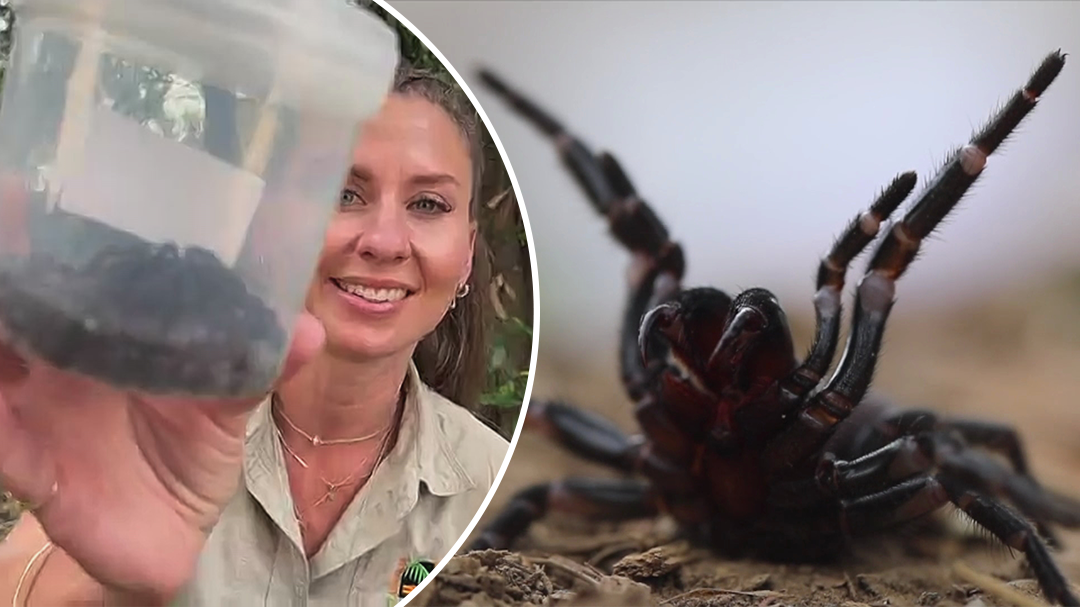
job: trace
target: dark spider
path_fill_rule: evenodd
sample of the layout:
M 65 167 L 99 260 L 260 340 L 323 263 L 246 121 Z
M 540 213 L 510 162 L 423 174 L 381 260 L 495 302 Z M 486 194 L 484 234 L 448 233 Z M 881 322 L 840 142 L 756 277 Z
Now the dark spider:
M 481 81 L 556 143 L 563 159 L 597 211 L 607 217 L 614 237 L 633 254 L 635 271 L 621 336 L 621 373 L 643 434 L 629 437 L 608 421 L 561 402 L 531 401 L 527 407 L 526 426 L 546 434 L 577 455 L 629 475 L 621 479 L 569 479 L 532 486 L 519 492 L 469 548 L 507 548 L 537 519 L 554 510 L 614 519 L 649 517 L 665 511 L 679 521 L 687 534 L 729 555 L 808 561 L 838 556 L 851 538 L 911 521 L 951 503 L 1007 545 L 1024 552 L 1047 598 L 1068 605 L 1080 605 L 1047 549 L 1058 544 L 1048 525 L 1080 526 L 1080 503 L 1045 489 L 1029 474 L 1020 440 L 1012 428 L 981 421 L 945 420 L 929 410 L 898 410 L 868 392 L 898 280 L 913 261 L 922 242 L 959 201 L 982 172 L 987 159 L 1017 127 L 1064 66 L 1065 54 L 1050 53 L 1030 78 L 968 143 L 954 152 L 899 222 L 885 222 L 917 185 L 914 172 L 898 175 L 865 212 L 852 220 L 819 266 L 815 297 L 816 333 L 805 361 L 797 360 L 785 314 L 773 293 L 756 287 L 732 297 L 714 288 L 683 288 L 684 254 L 610 153 L 595 155 L 557 121 L 486 69 L 480 72 Z M 884 233 L 857 288 L 850 336 L 836 371 L 822 384 L 838 346 L 845 272 L 850 262 L 879 235 Z M 998 463 L 992 453 L 1006 456 L 1010 467 Z

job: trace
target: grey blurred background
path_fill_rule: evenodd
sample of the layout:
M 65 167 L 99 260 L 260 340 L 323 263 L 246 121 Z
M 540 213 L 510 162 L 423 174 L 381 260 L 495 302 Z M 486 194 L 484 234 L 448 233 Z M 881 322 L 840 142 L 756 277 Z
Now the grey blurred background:
M 815 266 L 835 235 L 897 172 L 912 169 L 928 179 L 948 151 L 961 143 L 1020 85 L 1048 51 L 1080 52 L 1080 2 L 794 3 L 678 2 L 390 1 L 425 34 L 470 84 L 502 140 L 521 186 L 534 237 L 539 273 L 541 355 L 569 359 L 606 357 L 615 341 L 628 258 L 608 237 L 606 223 L 594 215 L 558 161 L 552 147 L 477 84 L 474 67 L 486 64 L 535 97 L 596 147 L 613 150 L 688 252 L 688 284 L 713 284 L 732 291 L 755 285 L 773 289 L 793 314 L 810 314 Z M 949 305 L 1035 281 L 1080 260 L 1080 126 L 1080 55 L 1076 55 L 1013 140 L 990 163 L 982 178 L 901 283 L 896 315 Z

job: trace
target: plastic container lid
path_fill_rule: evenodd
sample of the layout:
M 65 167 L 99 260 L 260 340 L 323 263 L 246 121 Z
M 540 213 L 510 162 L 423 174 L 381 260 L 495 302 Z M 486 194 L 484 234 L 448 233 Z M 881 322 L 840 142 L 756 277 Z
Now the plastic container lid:
M 208 83 L 236 93 L 265 99 L 270 92 L 279 100 L 296 109 L 354 118 L 374 114 L 388 92 L 399 57 L 396 32 L 373 14 L 343 0 L 15 0 L 11 3 L 20 22 L 37 21 L 38 26 L 65 31 L 79 40 L 98 34 L 113 52 L 175 72 L 186 79 Z

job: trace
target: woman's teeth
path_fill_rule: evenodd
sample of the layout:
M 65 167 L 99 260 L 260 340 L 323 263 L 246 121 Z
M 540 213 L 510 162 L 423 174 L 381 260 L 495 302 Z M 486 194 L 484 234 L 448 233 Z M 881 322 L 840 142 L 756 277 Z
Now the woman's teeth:
M 375 288 L 370 288 L 359 285 L 338 282 L 338 285 L 344 290 L 352 294 L 373 302 L 387 302 L 398 301 L 405 298 L 407 294 L 406 289 L 395 288 L 391 289 Z

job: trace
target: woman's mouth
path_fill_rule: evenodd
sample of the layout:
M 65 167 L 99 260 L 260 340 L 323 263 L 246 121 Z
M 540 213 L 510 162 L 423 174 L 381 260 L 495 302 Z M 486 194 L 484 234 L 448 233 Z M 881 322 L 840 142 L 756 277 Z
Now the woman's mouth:
M 331 278 L 330 282 L 336 286 L 339 290 L 367 301 L 373 303 L 381 304 L 399 302 L 413 293 L 410 290 L 399 287 L 374 287 L 356 283 L 346 282 L 339 279 Z

